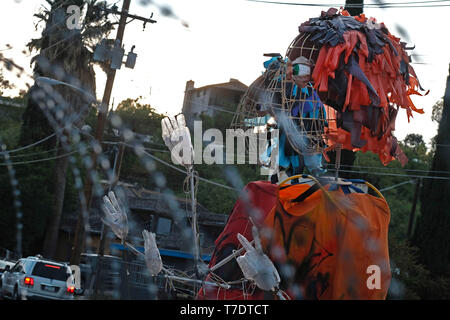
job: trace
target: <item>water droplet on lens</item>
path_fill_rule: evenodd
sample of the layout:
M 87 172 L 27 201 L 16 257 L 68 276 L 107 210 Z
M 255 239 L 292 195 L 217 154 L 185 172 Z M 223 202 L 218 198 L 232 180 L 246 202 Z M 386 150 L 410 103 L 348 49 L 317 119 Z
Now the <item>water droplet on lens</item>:
M 120 117 L 121 116 L 119 116 L 115 114 L 111 116 L 111 123 L 114 127 L 118 128 L 121 127 L 122 123 L 122 121 Z

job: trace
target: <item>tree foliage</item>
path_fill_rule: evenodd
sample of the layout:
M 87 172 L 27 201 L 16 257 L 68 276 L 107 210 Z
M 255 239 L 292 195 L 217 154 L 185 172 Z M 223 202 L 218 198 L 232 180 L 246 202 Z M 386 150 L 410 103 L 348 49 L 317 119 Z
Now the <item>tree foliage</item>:
M 448 180 L 450 169 L 450 75 L 447 79 L 446 93 L 443 100 L 443 107 L 438 129 L 438 134 L 436 138 L 436 150 L 433 157 L 430 170 L 429 177 L 435 179 L 429 179 L 425 181 L 422 189 L 421 202 L 421 216 L 412 242 L 420 248 L 420 254 L 421 262 L 425 264 L 434 275 L 450 275 L 450 247 L 446 244 L 450 243 L 450 234 L 448 231 L 450 227 L 450 216 L 449 212 L 450 202 L 449 192 L 450 188 L 450 178 Z M 443 176 L 448 178 L 440 179 L 435 177 Z
M 32 39 L 27 45 L 30 51 L 38 54 L 32 58 L 35 76 L 47 77 L 69 83 L 94 96 L 96 89 L 92 57 L 93 46 L 111 31 L 112 25 L 105 12 L 98 9 L 105 4 L 92 0 L 47 0 L 47 6 L 34 16 L 38 19 L 37 25 L 44 25 L 40 38 Z M 90 107 L 84 94 L 66 85 L 54 85 L 51 90 L 44 90 L 36 84 L 29 89 L 27 106 L 23 115 L 23 120 L 19 142 L 20 145 L 27 145 L 49 136 L 59 129 L 72 126 L 81 127 L 89 113 Z M 52 187 L 54 203 L 47 210 L 53 213 L 47 221 L 43 254 L 50 258 L 54 257 L 58 240 L 59 227 L 64 203 L 68 164 L 67 151 L 61 141 L 66 137 L 70 144 L 70 137 L 64 132 L 65 137 L 56 136 L 40 145 L 49 150 L 57 148 L 53 173 L 47 177 L 46 184 Z M 81 20 L 81 29 L 68 29 L 66 23 L 68 16 L 67 9 L 70 5 L 75 5 L 85 10 Z M 39 193 L 45 191 L 37 189 L 35 197 L 39 198 Z
M 3 90 L 13 89 L 15 87 L 9 80 L 5 79 L 3 74 L 3 70 L 0 69 L 0 96 L 4 95 L 3 94 Z

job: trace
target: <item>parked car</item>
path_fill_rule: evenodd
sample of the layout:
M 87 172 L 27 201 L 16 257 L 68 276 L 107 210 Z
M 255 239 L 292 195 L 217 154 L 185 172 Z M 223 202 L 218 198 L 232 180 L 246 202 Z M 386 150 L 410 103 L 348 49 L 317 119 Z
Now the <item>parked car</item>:
M 48 260 L 41 257 L 20 258 L 11 268 L 7 265 L 5 271 L 2 275 L 0 281 L 0 294 L 4 297 L 20 300 L 21 299 L 43 299 L 66 300 L 73 300 L 75 292 L 75 286 L 72 271 L 68 264 Z

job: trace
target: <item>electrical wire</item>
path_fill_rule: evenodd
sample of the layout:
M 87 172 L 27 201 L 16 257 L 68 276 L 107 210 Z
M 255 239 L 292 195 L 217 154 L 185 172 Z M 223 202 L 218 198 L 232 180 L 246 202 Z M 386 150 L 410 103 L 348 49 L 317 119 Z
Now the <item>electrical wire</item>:
M 415 182 L 414 180 L 407 180 L 409 181 L 405 181 L 391 186 L 378 190 L 381 192 L 387 191 L 395 188 L 405 184 L 411 184 Z
M 211 108 L 212 109 L 223 112 L 235 114 L 235 112 L 233 112 L 216 107 L 211 105 L 206 105 L 192 100 L 192 99 L 186 100 L 191 103 L 191 106 L 193 104 L 205 107 L 205 109 Z M 401 170 L 409 172 L 421 172 L 428 173 L 432 172 L 437 173 L 449 173 L 450 175 L 450 171 L 442 171 L 428 170 L 408 169 L 401 169 Z M 341 167 L 361 168 L 372 169 L 393 170 L 398 169 L 396 168 L 391 168 L 375 167 L 371 167 L 357 166 L 353 165 L 351 166 L 341 165 Z M 436 144 L 436 146 L 450 147 L 450 144 L 446 145 L 447 144 Z
M 208 105 L 207 108 L 210 108 L 214 110 L 221 111 L 227 113 L 233 114 L 234 116 L 235 112 L 226 110 L 219 107 L 211 106 L 213 105 Z
M 10 156 L 10 158 L 21 158 L 31 156 L 37 155 L 50 153 L 55 151 L 59 148 L 53 148 L 53 149 L 41 151 L 29 153 L 21 154 Z
M 187 99 L 186 102 L 188 102 L 192 105 L 200 106 L 200 108 L 205 109 L 201 111 L 204 112 L 208 110 L 206 109 L 212 109 L 223 112 L 233 114 L 234 116 L 235 112 L 233 111 L 226 110 L 219 106 L 216 106 L 202 103 L 198 102 L 193 99 Z
M 196 102 L 191 99 L 187 100 L 192 104 L 198 105 L 206 107 L 206 109 L 210 108 L 215 110 L 234 114 L 236 112 L 233 112 L 221 109 L 210 105 L 206 105 Z M 450 174 L 450 171 L 442 171 L 428 170 L 408 169 L 401 169 L 401 170 L 409 172 L 417 172 L 432 173 L 430 172 L 437 173 L 446 173 Z M 349 166 L 341 165 L 341 167 L 361 168 L 372 169 L 393 170 L 398 169 L 396 168 L 392 168 L 374 167 L 354 166 Z M 439 146 L 450 147 L 450 145 L 436 144 L 436 146 Z
M 28 164 L 42 162 L 53 160 L 61 158 L 66 157 L 79 152 L 79 150 L 75 150 L 68 153 L 61 155 L 47 158 L 31 160 L 27 161 L 15 162 L 11 162 L 11 165 L 15 166 L 18 165 Z M 6 166 L 9 164 L 4 163 L 0 163 L 0 166 Z
M 65 38 L 61 39 L 56 42 L 52 44 L 48 47 L 40 49 L 39 54 L 48 50 L 61 43 L 65 41 L 72 40 L 73 40 L 75 34 L 69 34 L 69 36 Z M 64 47 L 63 51 L 65 49 Z
M 10 150 L 0 151 L 0 155 L 2 155 L 8 153 L 12 153 L 27 149 L 37 145 L 44 142 L 48 140 L 57 134 L 55 133 L 52 134 L 32 144 L 17 148 L 17 149 Z
M 354 173 L 374 175 L 394 176 L 414 178 L 432 179 L 443 180 L 450 180 L 450 177 L 435 176 L 413 175 L 395 173 L 377 172 L 360 171 L 340 169 L 339 171 L 342 172 Z M 173 169 L 182 173 L 187 174 L 187 171 L 179 168 L 161 159 L 150 153 L 144 151 L 144 154 L 161 163 Z M 212 181 L 208 179 L 198 176 L 198 179 L 207 183 L 214 185 L 231 190 L 235 191 L 239 191 L 238 189 Z M 124 145 L 131 148 L 135 148 L 135 146 L 128 144 Z M 329 169 L 328 171 L 334 172 L 334 169 Z M 372 168 L 377 168 L 376 166 Z
M 75 33 L 71 33 L 68 37 L 61 39 L 48 47 L 41 49 L 40 48 L 39 54 L 48 50 L 52 48 L 65 41 L 69 41 L 57 54 L 53 59 L 56 59 L 61 53 L 65 51 L 69 48 L 73 46 L 75 41 L 80 39 L 76 36 L 79 34 Z M 80 36 L 81 41 L 83 41 L 83 34 L 80 34 L 81 38 Z M 57 25 L 55 25 L 51 27 L 55 27 Z
M 340 167 L 355 168 L 369 169 L 386 170 L 400 170 L 408 172 L 414 172 L 433 173 L 439 173 L 450 174 L 450 171 L 427 170 L 416 169 L 412 169 L 392 168 L 381 167 L 369 166 L 349 165 L 342 165 L 341 163 Z M 334 167 L 334 164 L 325 164 L 330 167 Z
M 401 177 L 418 178 L 428 179 L 445 180 L 450 180 L 450 177 L 434 176 L 411 175 L 405 174 L 390 173 L 376 172 L 360 171 L 350 170 L 339 169 L 338 171 L 340 172 L 355 173 L 373 175 L 395 176 Z M 337 171 L 334 169 L 330 169 L 327 171 L 333 172 Z
M 64 41 L 68 40 L 72 41 L 77 39 L 77 38 L 73 36 L 77 34 L 70 34 L 69 37 L 65 38 L 62 39 L 53 44 L 46 48 L 40 49 L 39 54 L 55 46 Z M 61 20 L 60 22 L 56 23 L 48 28 L 43 30 L 43 33 L 48 33 L 54 29 L 55 28 L 66 22 L 66 20 Z M 69 44 L 62 49 L 57 55 L 55 58 L 61 54 L 61 52 L 65 52 L 64 51 L 73 44 L 69 43 Z M 51 10 L 55 10 L 66 4 L 69 0 L 67 0 L 64 2 L 59 6 L 55 9 L 51 9 Z M 32 55 L 34 53 L 30 52 L 31 53 L 25 56 L 28 57 Z M 81 39 L 83 39 L 83 34 L 81 34 Z
M 64 19 L 57 23 L 56 23 L 48 28 L 43 30 L 43 33 L 48 33 L 61 24 L 66 22 L 66 20 Z M 58 7 L 54 8 L 49 8 L 51 9 L 45 8 L 49 13 L 53 11 L 53 12 L 57 10 L 69 2 L 71 0 L 65 0 L 65 1 L 61 3 Z M 41 21 L 42 21 L 41 19 L 38 23 Z
M 165 149 L 159 149 L 151 148 L 145 147 L 147 148 L 142 148 L 145 150 L 157 152 L 168 153 L 170 153 L 170 151 Z M 117 145 L 121 143 L 122 142 L 106 141 L 102 141 L 102 144 L 113 145 Z
M 255 0 L 247 0 L 245 1 L 252 2 L 270 4 L 288 5 L 295 6 L 323 7 L 336 7 L 359 8 L 363 7 L 370 8 L 425 8 L 450 7 L 450 4 L 443 4 L 440 2 L 448 2 L 448 0 L 435 1 L 434 0 L 432 4 L 431 1 L 404 2 L 402 3 L 395 3 L 361 4 L 337 4 L 339 3 L 331 4 L 303 3 L 283 2 L 276 1 Z M 438 1 L 440 3 L 433 4 Z
M 450 177 L 434 176 L 414 175 L 404 174 L 389 172 L 375 172 L 361 171 L 340 169 L 339 171 L 344 172 L 364 174 L 375 175 L 396 176 L 414 178 L 435 179 L 450 180 Z M 187 171 L 179 168 L 149 153 L 144 151 L 144 153 L 152 158 L 157 161 L 169 167 L 182 173 L 187 174 Z M 224 188 L 235 191 L 238 191 L 238 189 L 214 182 L 210 180 L 203 178 L 199 176 L 198 179 L 205 182 Z M 410 172 L 438 173 L 450 173 L 449 171 L 418 170 L 416 169 L 402 169 L 402 170 Z M 397 168 L 388 168 L 364 166 L 351 166 L 341 165 L 341 167 L 361 168 L 370 169 L 378 169 L 385 170 L 387 169 L 392 170 Z M 128 144 L 124 144 L 128 147 L 135 148 L 135 146 Z M 333 169 L 329 169 L 329 171 L 336 171 Z M 143 148 L 149 150 L 152 148 Z M 161 153 L 161 150 L 156 151 Z M 113 142 L 107 142 L 112 144 Z
M 173 165 L 151 154 L 147 152 L 144 151 L 142 152 L 156 161 L 161 163 L 175 170 L 185 174 L 188 174 L 188 172 Z M 236 191 L 238 191 L 238 189 L 225 185 L 203 178 L 199 176 L 197 176 L 198 179 L 207 183 L 214 185 L 231 190 Z M 135 148 L 135 146 L 128 144 L 124 145 L 131 148 Z

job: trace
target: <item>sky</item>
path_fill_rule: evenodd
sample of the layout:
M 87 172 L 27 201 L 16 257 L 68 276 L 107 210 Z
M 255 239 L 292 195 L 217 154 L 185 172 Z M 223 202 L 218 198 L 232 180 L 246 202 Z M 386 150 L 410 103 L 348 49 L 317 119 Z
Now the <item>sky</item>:
M 284 55 L 289 45 L 298 33 L 298 26 L 309 18 L 318 16 L 330 7 L 294 6 L 251 2 L 243 0 L 193 0 L 153 1 L 131 0 L 130 13 L 148 17 L 152 14 L 157 23 L 147 25 L 144 31 L 142 21 L 133 21 L 127 25 L 123 42 L 127 53 L 134 44 L 137 61 L 134 69 L 123 68 L 117 71 L 111 101 L 116 106 L 122 99 L 143 97 L 142 101 L 151 104 L 158 112 L 171 115 L 181 112 L 186 81 L 193 80 L 196 87 L 229 81 L 233 77 L 249 86 L 263 71 L 264 53 L 277 52 Z M 391 9 L 365 8 L 364 13 L 386 24 L 391 33 L 402 38 L 410 46 L 415 46 L 413 61 L 421 64 L 413 64 L 422 86 L 431 91 L 426 97 L 412 97 L 416 107 L 425 109 L 425 114 L 418 114 L 408 123 L 405 110 L 401 110 L 397 118 L 395 135 L 401 140 L 409 133 L 423 134 L 426 143 L 436 134 L 437 124 L 431 121 L 432 105 L 443 96 L 450 63 L 450 44 L 448 40 L 450 7 L 421 8 L 395 8 Z M 11 58 L 25 69 L 26 75 L 17 80 L 16 73 L 5 73 L 6 77 L 17 85 L 17 89 L 9 94 L 13 95 L 25 87 L 25 82 L 32 83 L 30 61 L 33 54 L 22 52 L 30 38 L 39 37 L 40 31 L 35 29 L 37 18 L 32 17 L 46 1 L 40 0 L 2 0 L 0 6 L 0 24 L 2 32 L 0 39 L 0 51 L 6 58 Z M 338 9 L 345 0 L 288 0 L 285 2 L 296 2 L 322 4 L 331 4 Z M 97 81 L 97 98 L 101 100 L 106 76 L 96 67 Z M 168 4 L 178 18 L 163 16 L 158 8 Z M 112 0 L 107 3 L 116 3 L 120 9 L 123 0 Z M 109 38 L 115 38 L 115 30 Z M 407 31 L 407 38 L 401 31 Z M 187 22 L 188 28 L 181 22 Z M 8 50 L 7 44 L 13 48 Z

